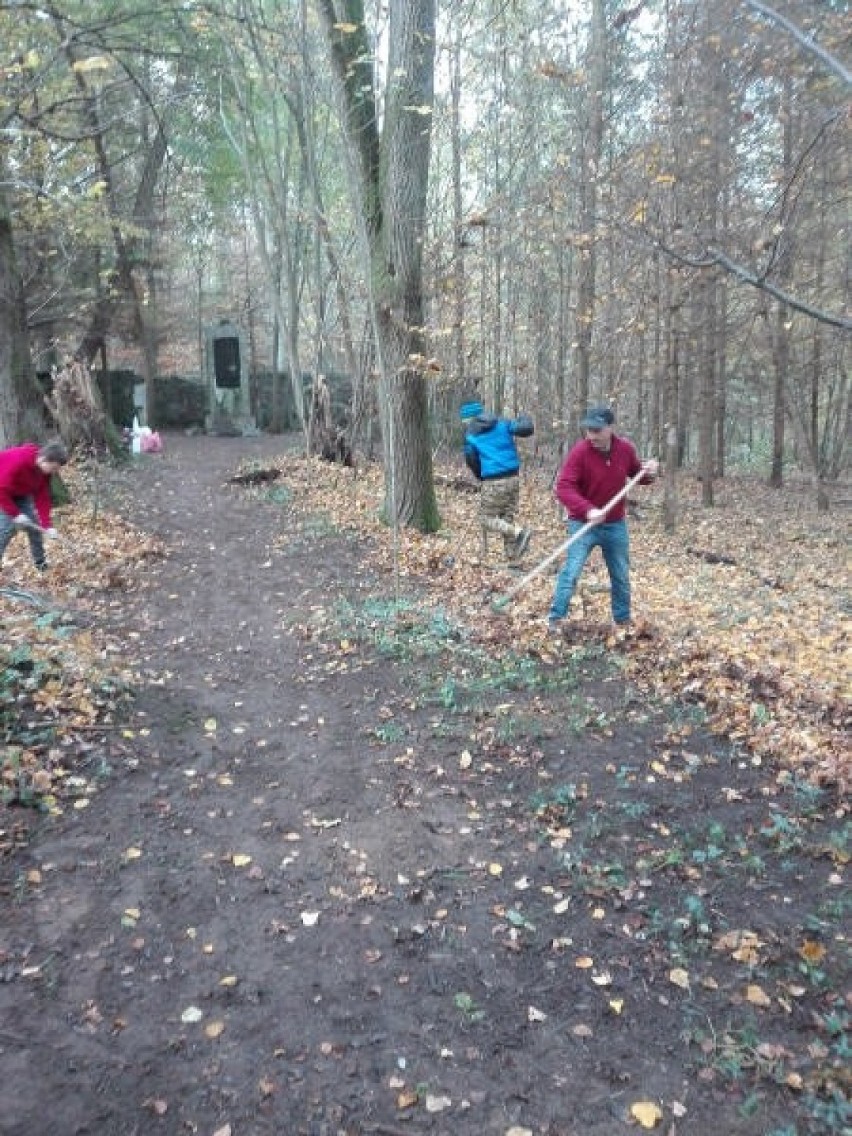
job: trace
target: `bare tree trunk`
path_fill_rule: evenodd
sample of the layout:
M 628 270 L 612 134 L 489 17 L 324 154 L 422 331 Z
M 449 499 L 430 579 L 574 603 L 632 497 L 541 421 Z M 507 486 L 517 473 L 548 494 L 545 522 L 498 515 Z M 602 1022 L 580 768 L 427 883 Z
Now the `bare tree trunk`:
M 465 289 L 466 285 L 465 252 L 467 240 L 464 226 L 462 188 L 461 107 L 461 92 L 462 86 L 461 61 L 462 32 L 460 22 L 456 27 L 452 50 L 451 69 L 451 155 L 454 247 L 453 252 L 453 292 L 452 296 L 453 318 L 452 342 L 453 348 L 453 372 L 456 385 L 461 394 L 465 394 L 466 372 L 465 347 Z
M 717 360 L 716 402 L 715 411 L 715 467 L 716 477 L 723 478 L 726 472 L 726 429 L 727 407 L 727 368 L 728 346 L 728 289 L 727 282 L 724 278 L 718 281 Z
M 772 453 L 769 485 L 774 488 L 781 488 L 783 484 L 783 468 L 785 441 L 785 422 L 786 416 L 785 393 L 787 383 L 789 379 L 789 335 L 788 328 L 790 317 L 789 309 L 780 302 L 777 306 L 774 337 L 773 410 Z
M 783 464 L 784 460 L 786 411 L 785 394 L 789 379 L 791 311 L 785 304 L 778 302 L 776 314 L 773 353 L 774 360 L 772 457 L 769 484 L 772 488 L 781 488 L 783 484 Z M 793 111 L 792 82 L 788 75 L 784 80 L 779 111 L 782 127 L 782 175 L 784 184 L 788 183 L 793 171 Z M 789 234 L 782 232 L 779 237 L 778 263 L 779 285 L 783 290 L 788 287 L 792 276 L 792 253 Z
M 603 152 L 604 120 L 604 92 L 607 79 L 606 35 L 604 0 L 592 0 L 591 30 L 588 54 L 588 95 L 587 126 L 584 134 L 581 163 L 579 238 L 579 267 L 576 338 L 577 348 L 577 374 L 576 409 L 579 415 L 589 400 L 593 333 L 596 297 L 596 235 L 598 188 Z
M 680 326 L 681 310 L 680 285 L 676 269 L 669 269 L 666 274 L 667 292 L 666 315 L 666 367 L 664 405 L 666 456 L 666 477 L 664 481 L 664 526 L 667 531 L 674 531 L 677 521 L 677 477 L 680 464 L 679 394 L 680 372 Z
M 716 290 L 717 282 L 715 273 L 706 273 L 702 281 L 702 289 L 705 299 L 702 305 L 703 325 L 703 349 L 701 353 L 701 380 L 699 426 L 699 463 L 702 486 L 702 503 L 706 508 L 714 504 L 713 482 L 714 478 L 714 457 L 717 361 L 715 337 L 717 320 Z
M 431 118 L 434 90 L 435 0 L 389 0 L 389 48 L 382 131 L 379 135 L 372 48 L 366 31 L 363 0 L 318 0 L 343 100 L 347 135 L 357 172 L 358 210 L 370 263 L 372 312 L 379 359 L 381 413 L 385 454 L 385 512 L 389 521 L 433 532 L 440 524 L 433 478 L 426 381 L 422 258 L 431 143 Z
M 3 151 L 0 147 L 0 449 L 16 443 L 41 436 L 44 431 L 44 414 L 32 363 L 27 332 L 23 289 L 17 265 L 12 226 L 3 184 Z

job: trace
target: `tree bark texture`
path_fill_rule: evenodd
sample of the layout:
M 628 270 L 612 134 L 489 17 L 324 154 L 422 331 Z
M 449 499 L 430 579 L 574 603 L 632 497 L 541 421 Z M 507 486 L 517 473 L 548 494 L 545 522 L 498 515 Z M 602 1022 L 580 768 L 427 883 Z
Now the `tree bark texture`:
M 389 7 L 389 48 L 382 132 L 378 130 L 375 86 L 362 0 L 319 1 L 343 98 L 347 132 L 358 175 L 358 196 L 370 262 L 371 301 L 379 356 L 380 406 L 385 454 L 385 512 L 389 521 L 430 532 L 440 524 L 434 487 L 426 383 L 422 258 L 431 143 L 435 41 L 435 0 L 391 0 Z
M 2 183 L 2 164 L 0 164 L 0 449 L 40 436 L 44 431 L 44 414 L 32 364 L 27 333 L 23 290 L 14 249 L 12 224 Z

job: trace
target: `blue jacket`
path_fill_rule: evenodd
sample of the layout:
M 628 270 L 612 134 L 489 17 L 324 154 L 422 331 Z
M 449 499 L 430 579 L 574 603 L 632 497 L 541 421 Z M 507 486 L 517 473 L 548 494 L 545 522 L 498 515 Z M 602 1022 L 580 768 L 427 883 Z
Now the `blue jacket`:
M 528 437 L 534 433 L 533 421 L 529 416 L 523 415 L 514 420 L 498 418 L 490 414 L 482 414 L 467 422 L 464 444 L 464 456 L 467 465 L 479 480 L 491 480 L 515 476 L 521 466 L 515 443 L 515 437 Z

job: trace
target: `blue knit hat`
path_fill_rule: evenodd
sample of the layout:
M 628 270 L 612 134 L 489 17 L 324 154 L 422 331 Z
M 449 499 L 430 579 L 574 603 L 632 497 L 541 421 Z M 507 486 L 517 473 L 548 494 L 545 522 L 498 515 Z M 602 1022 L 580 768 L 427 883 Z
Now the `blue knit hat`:
M 477 417 L 483 413 L 483 407 L 481 403 L 477 401 L 470 401 L 462 404 L 459 414 L 462 421 Z

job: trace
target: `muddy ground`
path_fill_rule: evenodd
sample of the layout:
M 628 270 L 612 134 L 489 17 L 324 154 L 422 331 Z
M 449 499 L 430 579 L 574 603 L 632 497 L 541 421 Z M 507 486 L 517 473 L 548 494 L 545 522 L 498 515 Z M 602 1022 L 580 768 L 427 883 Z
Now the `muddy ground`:
M 608 1136 L 651 1128 L 676 1136 L 795 1136 L 851 1130 L 845 1099 L 847 965 L 842 814 L 830 797 L 801 785 L 767 796 L 767 772 L 703 729 L 690 704 L 649 705 L 626 681 L 617 653 L 600 641 L 565 648 L 564 658 L 493 657 L 478 646 L 476 620 L 463 628 L 424 606 L 415 585 L 400 600 L 388 579 L 372 577 L 360 542 L 288 512 L 286 495 L 253 494 L 226 482 L 241 462 L 281 452 L 278 441 L 169 437 L 165 452 L 113 477 L 112 496 L 142 529 L 162 536 L 168 555 L 149 564 L 146 590 L 104 594 L 92 632 L 123 643 L 120 664 L 135 674 L 133 703 L 117 705 L 113 729 L 93 737 L 99 790 L 57 816 L 30 818 L 28 839 L 0 861 L 0 1128 L 4 1136 L 395 1136 L 418 1132 L 447 1136 Z

